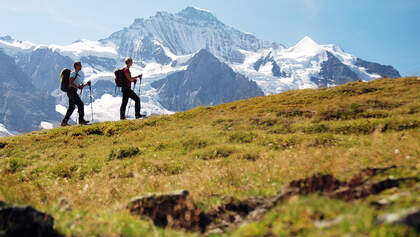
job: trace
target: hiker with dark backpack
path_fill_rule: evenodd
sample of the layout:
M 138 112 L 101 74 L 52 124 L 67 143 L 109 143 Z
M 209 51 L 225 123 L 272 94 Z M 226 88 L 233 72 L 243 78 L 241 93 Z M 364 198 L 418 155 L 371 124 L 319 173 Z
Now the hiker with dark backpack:
M 70 73 L 70 69 L 64 69 L 61 75 L 62 79 L 61 84 L 61 89 L 66 92 L 69 99 L 69 106 L 66 115 L 62 121 L 61 126 L 68 126 L 68 121 L 75 109 L 76 104 L 78 108 L 79 118 L 79 124 L 84 125 L 89 123 L 89 121 L 84 120 L 84 104 L 77 93 L 77 89 L 82 89 L 86 86 L 90 86 L 91 82 L 90 81 L 85 84 L 81 84 L 79 72 L 80 72 L 82 67 L 81 62 L 75 62 L 74 65 L 75 72 Z
M 146 116 L 140 114 L 140 98 L 136 94 L 131 88 L 131 84 L 132 82 L 136 83 L 138 78 L 142 79 L 142 74 L 139 75 L 135 77 L 132 77 L 129 68 L 132 66 L 133 62 L 132 58 L 128 58 L 125 60 L 126 66 L 124 69 L 115 71 L 115 75 L 116 77 L 115 79 L 117 86 L 120 86 L 123 95 L 122 102 L 120 109 L 120 118 L 121 120 L 125 120 L 126 118 L 125 114 L 126 110 L 126 108 L 129 98 L 133 99 L 135 102 L 135 118 L 138 119 Z

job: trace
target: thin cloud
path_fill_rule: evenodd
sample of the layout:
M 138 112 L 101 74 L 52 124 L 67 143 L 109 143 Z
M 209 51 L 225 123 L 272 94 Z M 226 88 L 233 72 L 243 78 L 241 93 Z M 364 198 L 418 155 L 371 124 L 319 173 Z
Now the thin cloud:
M 54 0 L 40 0 L 36 1 L 28 0 L 1 0 L 2 2 L 0 8 L 1 9 L 12 12 L 18 14 L 26 14 L 31 13 L 42 14 L 49 19 L 57 23 L 86 30 L 99 32 L 104 33 L 109 33 L 113 31 L 110 28 L 90 20 L 81 18 L 79 13 L 77 15 L 77 9 L 72 9 L 70 10 L 61 8 L 58 2 Z M 71 15 L 72 12 L 76 13 Z M 76 17 L 72 16 L 79 15 Z

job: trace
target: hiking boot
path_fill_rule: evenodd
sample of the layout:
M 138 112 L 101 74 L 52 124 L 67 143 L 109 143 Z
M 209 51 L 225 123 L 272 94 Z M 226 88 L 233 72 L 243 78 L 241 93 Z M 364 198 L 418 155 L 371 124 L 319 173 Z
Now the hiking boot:
M 137 119 L 146 118 L 147 116 L 143 114 L 139 114 L 134 117 Z
M 90 121 L 87 121 L 83 119 L 79 119 L 79 124 L 81 125 L 85 125 L 89 124 Z
M 62 121 L 61 126 L 61 127 L 70 126 L 66 121 Z

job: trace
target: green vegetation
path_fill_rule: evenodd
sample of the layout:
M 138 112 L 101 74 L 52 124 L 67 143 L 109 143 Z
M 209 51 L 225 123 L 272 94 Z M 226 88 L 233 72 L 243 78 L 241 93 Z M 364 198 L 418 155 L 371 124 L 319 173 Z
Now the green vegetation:
M 269 197 L 275 194 L 283 184 L 319 173 L 330 173 L 342 180 L 346 180 L 368 167 L 388 167 L 396 164 L 397 168 L 384 173 L 383 177 L 420 177 L 420 80 L 416 78 L 378 80 L 366 83 L 354 82 L 333 88 L 294 91 L 211 107 L 201 107 L 168 116 L 156 116 L 143 120 L 99 123 L 89 126 L 77 126 L 40 131 L 9 138 L 0 138 L 0 199 L 8 203 L 31 205 L 54 216 L 58 231 L 69 236 L 164 236 L 198 235 L 180 230 L 161 229 L 153 225 L 148 219 L 131 216 L 126 209 L 127 202 L 133 197 L 151 192 L 166 192 L 187 189 L 199 206 L 206 210 L 217 205 L 228 195 L 242 200 L 253 195 Z M 244 236 L 259 236 L 272 234 L 282 236 L 296 235 L 329 236 L 355 235 L 392 236 L 417 235 L 413 228 L 403 225 L 377 224 L 376 220 L 379 215 L 414 206 L 420 207 L 420 186 L 416 184 L 391 189 L 379 194 L 351 202 L 347 202 L 314 195 L 290 197 L 271 210 L 259 221 L 231 230 L 223 235 Z M 339 218 L 341 222 L 330 227 L 319 227 L 315 223 L 321 220 L 333 220 Z M 380 209 L 370 203 L 393 196 L 397 197 Z M 63 198 L 70 204 L 66 209 L 59 203 Z

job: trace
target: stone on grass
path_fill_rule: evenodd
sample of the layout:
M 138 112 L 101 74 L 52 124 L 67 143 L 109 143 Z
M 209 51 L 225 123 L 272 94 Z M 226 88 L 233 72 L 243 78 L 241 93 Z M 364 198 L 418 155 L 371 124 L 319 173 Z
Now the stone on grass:
M 4 202 L 0 202 L 0 233 L 6 236 L 31 236 L 35 237 L 48 236 L 61 236 L 53 229 L 54 223 L 54 218 L 47 214 L 39 211 L 29 206 L 7 206 Z
M 196 207 L 191 198 L 188 191 L 185 190 L 171 193 L 157 194 L 151 194 L 137 197 L 131 200 L 128 205 L 128 208 L 132 214 L 143 216 L 146 216 L 152 219 L 154 224 L 161 227 L 181 228 L 186 230 L 204 232 L 209 221 L 206 215 Z

